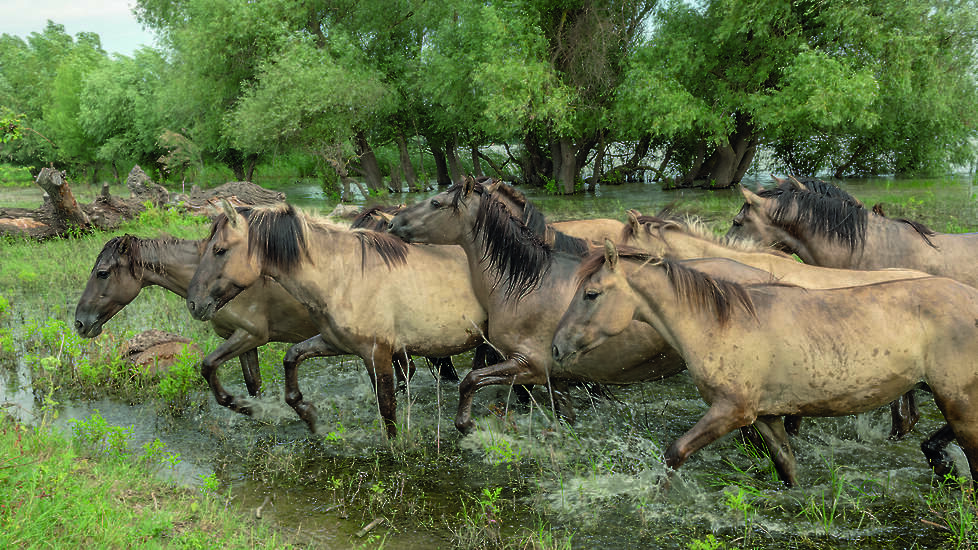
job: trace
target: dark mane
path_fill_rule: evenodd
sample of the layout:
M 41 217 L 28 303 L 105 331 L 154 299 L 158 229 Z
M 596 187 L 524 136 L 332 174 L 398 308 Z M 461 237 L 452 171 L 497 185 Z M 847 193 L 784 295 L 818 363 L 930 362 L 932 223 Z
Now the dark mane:
M 472 182 L 472 193 L 479 196 L 479 205 L 474 228 L 475 234 L 484 237 L 483 257 L 497 272 L 496 285 L 505 282 L 507 296 L 521 298 L 534 289 L 550 269 L 553 252 L 569 252 L 580 258 L 587 249 L 587 242 L 548 228 L 543 215 L 538 209 L 527 201 L 522 193 L 508 186 L 499 184 L 493 194 L 486 186 L 489 180 L 477 180 Z M 464 189 L 463 184 L 456 184 L 447 190 L 451 194 L 453 207 L 457 212 Z M 499 197 L 493 196 L 498 193 L 522 208 L 522 217 L 516 217 Z M 547 244 L 548 233 L 553 233 L 553 244 Z
M 895 221 L 907 224 L 912 228 L 924 239 L 927 244 L 933 248 L 939 248 L 928 238 L 937 234 L 937 233 L 929 228 L 925 225 L 919 222 L 901 218 L 893 220 Z
M 760 192 L 761 197 L 767 196 L 775 199 L 776 205 L 771 214 L 772 219 L 789 231 L 796 231 L 807 229 L 827 237 L 836 239 L 853 251 L 864 246 L 869 210 L 849 200 L 829 197 L 810 191 L 796 191 L 777 188 Z
M 264 265 L 289 274 L 304 261 L 309 259 L 309 252 L 307 242 L 307 230 L 317 228 L 320 222 L 315 221 L 310 222 L 291 205 L 287 203 L 284 207 L 256 208 L 243 207 L 236 209 L 246 219 L 249 226 L 248 254 L 259 258 Z M 402 241 L 390 235 L 366 230 L 356 230 L 355 233 L 361 244 L 362 267 L 364 271 L 368 250 L 378 254 L 388 267 L 406 261 L 408 245 Z M 222 213 L 214 221 L 208 241 L 216 231 L 229 223 L 226 217 Z
M 643 251 L 629 247 L 618 247 L 618 258 L 633 262 L 647 264 L 652 268 L 665 270 L 667 277 L 680 299 L 697 308 L 712 310 L 721 326 L 725 325 L 731 318 L 734 307 L 740 306 L 752 316 L 756 315 L 753 302 L 746 287 L 735 282 L 714 278 L 700 271 L 688 267 L 677 261 L 651 255 Z M 579 281 L 583 281 L 597 273 L 605 263 L 605 254 L 603 249 L 597 249 L 589 254 L 578 268 L 577 275 Z
M 139 280 L 142 276 L 142 271 L 146 269 L 161 271 L 160 266 L 150 266 L 145 263 L 143 256 L 143 248 L 155 247 L 156 249 L 178 242 L 173 237 L 166 237 L 158 239 L 143 239 L 133 235 L 127 234 L 111 238 L 105 245 L 97 257 L 93 268 L 93 272 L 102 261 L 113 257 L 120 257 L 128 259 L 130 275 Z

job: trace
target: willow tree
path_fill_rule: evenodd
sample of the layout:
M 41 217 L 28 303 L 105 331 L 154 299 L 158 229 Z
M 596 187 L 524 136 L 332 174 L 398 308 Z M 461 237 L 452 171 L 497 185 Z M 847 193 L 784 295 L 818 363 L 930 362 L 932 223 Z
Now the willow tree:
M 624 64 L 643 31 L 654 2 L 645 0 L 615 1 L 589 0 L 523 0 L 515 2 L 486 2 L 455 9 L 455 16 L 435 32 L 427 58 L 432 69 L 444 78 L 429 80 L 429 93 L 438 107 L 436 116 L 442 125 L 466 124 L 479 130 L 487 141 L 522 144 L 520 160 L 524 183 L 542 186 L 549 178 L 561 192 L 572 193 L 591 154 L 599 143 L 617 138 L 607 124 L 616 86 L 621 82 Z
M 652 128 L 677 175 L 674 185 L 727 187 L 740 181 L 749 167 L 760 143 L 770 143 L 778 159 L 789 169 L 813 173 L 831 161 L 837 170 L 872 158 L 912 158 L 899 150 L 915 138 L 913 129 L 921 128 L 925 143 L 909 146 L 917 151 L 935 144 L 963 143 L 974 127 L 973 118 L 963 107 L 973 104 L 974 3 L 967 2 L 799 2 L 715 0 L 704 3 L 672 2 L 659 16 L 656 32 L 630 64 L 628 85 L 620 88 L 615 119 L 633 133 Z M 934 109 L 938 116 L 926 122 L 921 119 Z M 957 124 L 951 120 L 950 112 L 961 115 Z M 890 170 L 900 170 L 899 163 L 890 163 Z

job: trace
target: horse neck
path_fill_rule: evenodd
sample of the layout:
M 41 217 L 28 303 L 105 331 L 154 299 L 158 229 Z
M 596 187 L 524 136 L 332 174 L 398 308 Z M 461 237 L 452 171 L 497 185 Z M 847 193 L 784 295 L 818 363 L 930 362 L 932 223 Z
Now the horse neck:
M 692 235 L 683 231 L 671 230 L 666 229 L 660 233 L 661 237 L 672 253 L 684 258 L 721 257 L 729 257 L 735 250 L 729 247 L 722 245 L 704 237 Z
M 702 327 L 711 326 L 703 323 L 716 323 L 715 318 L 708 312 L 698 311 L 679 298 L 664 268 L 659 266 L 647 266 L 629 265 L 625 265 L 627 282 L 638 297 L 638 302 L 633 319 L 650 325 L 677 351 L 684 354 L 690 342 L 695 342 L 697 337 L 702 338 Z
M 199 262 L 199 242 L 191 240 L 166 241 L 162 240 L 144 240 L 140 246 L 140 254 L 142 266 L 142 286 L 157 285 L 165 288 L 183 297 L 187 297 L 187 290 Z

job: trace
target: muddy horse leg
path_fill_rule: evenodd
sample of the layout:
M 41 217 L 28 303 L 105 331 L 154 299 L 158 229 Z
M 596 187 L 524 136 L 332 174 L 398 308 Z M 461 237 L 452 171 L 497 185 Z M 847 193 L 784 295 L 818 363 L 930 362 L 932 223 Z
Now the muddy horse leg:
M 253 397 L 259 397 L 261 394 L 261 387 L 262 383 L 257 348 L 253 348 L 239 355 L 239 361 L 249 395 Z
M 946 475 L 953 473 L 953 461 L 950 455 L 946 450 L 948 444 L 956 438 L 953 430 L 949 424 L 945 424 L 921 444 L 921 449 L 925 456 L 930 466 L 938 477 L 943 480 Z
M 475 369 L 469 372 L 459 385 L 460 397 L 455 423 L 457 429 L 463 433 L 469 433 L 472 429 L 471 410 L 474 394 L 479 388 L 489 385 L 500 385 L 546 383 L 524 362 L 511 358 L 501 363 L 480 369 Z
M 678 469 L 693 453 L 722 436 L 737 428 L 751 424 L 754 419 L 746 418 L 739 408 L 730 403 L 718 401 L 713 403 L 704 415 L 695 425 L 672 444 L 665 453 L 665 460 L 666 466 L 672 469 Z
M 237 356 L 244 357 L 249 351 L 254 353 L 257 346 L 265 343 L 246 331 L 238 329 L 218 347 L 201 361 L 201 375 L 207 382 L 218 404 L 240 413 L 250 415 L 252 411 L 250 407 L 242 403 L 224 389 L 218 376 L 219 368 L 226 361 Z M 242 358 L 242 367 L 245 371 L 244 361 Z M 249 383 L 249 392 L 252 387 Z M 245 373 L 247 382 L 247 371 Z
M 396 404 L 393 359 L 394 354 L 392 350 L 382 345 L 376 345 L 371 348 L 370 352 L 362 357 L 374 383 L 377 400 L 380 414 L 383 420 L 387 436 L 391 439 L 397 435 L 396 417 Z
M 890 403 L 892 424 L 889 439 L 894 440 L 899 440 L 911 432 L 913 428 L 919 419 L 919 413 L 915 399 L 914 390 L 910 390 L 898 399 Z
M 472 370 L 483 369 L 490 365 L 498 364 L 505 361 L 505 357 L 489 343 L 483 343 L 476 348 L 473 360 Z M 513 385 L 513 391 L 516 395 L 518 402 L 522 405 L 529 405 L 531 398 L 531 393 L 532 385 L 521 385 Z
M 298 415 L 307 425 L 312 433 L 317 433 L 317 420 L 318 416 L 314 405 L 305 401 L 298 385 L 297 374 L 298 365 L 308 358 L 321 356 L 338 355 L 337 350 L 325 342 L 321 335 L 317 335 L 293 346 L 287 351 L 283 360 L 283 365 L 285 373 L 285 400 L 295 411 Z
M 773 462 L 780 479 L 789 486 L 797 486 L 797 474 L 795 458 L 788 442 L 786 429 L 780 416 L 761 416 L 755 421 L 754 426 L 763 439 L 767 451 Z

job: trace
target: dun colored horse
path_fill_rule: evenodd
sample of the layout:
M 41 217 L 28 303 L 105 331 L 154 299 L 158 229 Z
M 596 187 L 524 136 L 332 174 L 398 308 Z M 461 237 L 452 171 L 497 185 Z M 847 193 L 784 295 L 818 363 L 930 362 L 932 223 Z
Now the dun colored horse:
M 187 297 L 187 288 L 198 264 L 200 241 L 168 239 L 145 239 L 127 235 L 110 239 L 99 254 L 75 310 L 75 328 L 81 336 L 92 339 L 101 333 L 104 324 L 136 298 L 144 287 L 158 285 L 183 297 Z M 261 385 L 257 348 L 270 341 L 301 342 L 317 332 L 306 310 L 276 283 L 267 281 L 246 290 L 211 320 L 215 332 L 226 341 L 204 358 L 201 364 L 201 374 L 207 381 L 218 403 L 233 410 L 248 414 L 250 409 L 223 388 L 218 375 L 220 365 L 235 357 L 239 358 L 249 394 L 258 395 Z
M 574 251 L 586 250 L 586 243 L 561 234 L 553 235 L 554 248 L 544 243 L 542 215 L 513 190 L 497 184 L 485 185 L 468 177 L 464 182 L 398 213 L 391 222 L 390 232 L 412 242 L 459 245 L 466 251 L 474 292 L 489 315 L 488 340 L 507 358 L 500 363 L 472 371 L 462 380 L 456 426 L 463 433 L 472 429 L 471 410 L 473 395 L 480 387 L 497 384 L 531 384 L 548 385 L 554 380 L 573 380 L 618 384 L 663 378 L 681 371 L 685 368 L 677 354 L 651 327 L 638 323 L 582 357 L 582 361 L 573 365 L 555 364 L 549 349 L 557 322 L 572 298 L 576 288 L 574 274 L 580 263 L 580 256 L 553 249 L 561 247 Z M 751 269 L 759 277 L 769 280 L 770 274 Z
M 978 289 L 938 276 L 834 289 L 814 290 L 781 284 L 742 285 L 714 278 L 671 260 L 654 259 L 645 254 L 621 255 L 609 240 L 603 252 L 597 252 L 582 264 L 578 289 L 555 334 L 552 347 L 555 361 L 573 364 L 638 321 L 654 326 L 683 357 L 701 395 L 710 406 L 705 415 L 665 451 L 666 466 L 678 468 L 696 451 L 732 430 L 757 421 L 774 424 L 782 452 L 772 453 L 780 475 L 791 484 L 796 482 L 788 441 L 776 423 L 780 415 L 833 416 L 863 412 L 889 402 L 921 381 L 927 382 L 948 425 L 937 433 L 952 431 L 967 456 L 973 480 L 978 478 L 978 375 L 973 365 L 978 349 Z M 927 453 L 928 460 L 939 474 L 953 468 L 945 452 Z
M 650 216 L 642 216 L 634 210 L 628 213 L 629 222 L 622 234 L 621 243 L 641 249 L 653 255 L 681 259 L 708 257 L 725 257 L 771 273 L 776 281 L 812 289 L 846 287 L 902 279 L 927 277 L 927 273 L 906 269 L 892 269 L 871 271 L 829 268 L 806 264 L 766 247 L 762 249 L 757 245 L 745 244 L 744 239 L 716 238 L 695 221 L 686 222 Z M 892 425 L 890 435 L 894 439 L 903 438 L 920 418 L 912 391 L 891 404 Z M 788 422 L 790 433 L 797 433 L 797 417 Z
M 763 243 L 798 255 L 805 263 L 827 267 L 867 270 L 894 268 L 914 269 L 934 275 L 949 277 L 978 288 L 978 270 L 973 268 L 978 258 L 978 233 L 950 234 L 936 233 L 918 222 L 884 217 L 852 201 L 785 185 L 755 193 L 742 187 L 745 203 L 734 219 L 728 235 L 750 237 Z
M 234 297 L 266 275 L 278 281 L 294 299 L 305 305 L 320 334 L 290 348 L 284 360 L 286 400 L 315 433 L 317 417 L 314 406 L 304 400 L 297 381 L 297 363 L 334 346 L 341 352 L 361 356 L 376 388 L 380 412 L 390 437 L 396 434 L 392 357 L 400 350 L 412 355 L 449 356 L 471 349 L 482 342 L 487 315 L 473 294 L 464 258 L 446 247 L 411 246 L 385 233 L 348 229 L 326 223 L 296 211 L 293 207 L 233 210 L 226 204 L 224 215 L 216 218 L 201 257 L 200 264 L 188 290 L 188 308 L 197 319 L 209 319 Z

